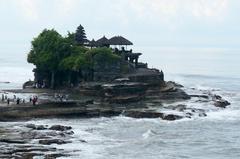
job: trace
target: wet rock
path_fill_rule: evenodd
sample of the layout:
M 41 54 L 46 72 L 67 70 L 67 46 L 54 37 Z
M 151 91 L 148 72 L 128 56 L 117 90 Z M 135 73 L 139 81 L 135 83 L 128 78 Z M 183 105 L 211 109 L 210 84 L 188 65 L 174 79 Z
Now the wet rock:
M 70 126 L 66 126 L 58 125 L 54 125 L 50 127 L 49 130 L 61 131 L 65 131 L 70 130 L 73 128 Z
M 182 116 L 171 114 L 166 114 L 158 112 L 150 112 L 134 111 L 127 111 L 122 114 L 128 117 L 137 118 L 160 118 L 164 120 L 169 120 L 171 121 L 180 119 L 184 118 Z
M 72 131 L 67 131 L 69 132 L 65 132 L 65 134 L 69 135 L 73 135 L 75 133 Z
M 83 143 L 87 143 L 87 141 L 85 140 L 78 140 Z
M 172 107 L 172 109 L 180 112 L 183 112 L 187 115 L 184 117 L 191 118 L 192 116 L 196 116 L 196 115 L 200 117 L 204 117 L 208 115 L 206 114 L 204 109 L 190 108 L 186 106 L 188 105 L 179 104 L 179 105 Z
M 27 124 L 26 127 L 32 129 L 36 129 L 36 125 L 34 124 Z
M 0 139 L 0 142 L 8 143 L 13 144 L 25 144 L 26 142 L 26 141 L 14 139 L 9 139 L 5 138 L 7 139 Z
M 214 106 L 222 108 L 226 108 L 228 106 L 232 104 L 226 100 L 220 99 L 222 100 L 217 100 L 214 102 Z
M 159 98 L 165 100 L 187 100 L 191 98 L 187 93 L 180 89 L 176 89 L 173 91 L 167 92 L 163 92 L 159 94 Z
M 43 156 L 43 154 L 37 153 L 20 153 L 22 154 L 17 154 L 15 155 L 15 159 L 33 159 L 35 157 L 39 156 Z
M 207 95 L 190 95 L 190 97 L 195 97 L 200 98 L 209 99 L 209 96 Z
M 8 136 L 8 138 L 6 138 L 0 139 L 0 158 L 13 159 L 11 158 L 20 159 L 45 158 L 54 158 L 62 156 L 66 156 L 64 150 L 55 148 L 56 147 L 45 146 L 47 145 L 58 144 L 62 144 L 69 143 L 70 135 L 72 134 L 69 130 L 69 135 L 67 132 L 63 131 L 48 130 L 46 131 L 40 131 L 35 128 L 39 125 L 29 124 L 26 126 L 30 129 L 21 128 L 23 127 L 17 128 L 13 128 L 3 129 L 5 130 L 0 132 L 2 137 Z M 45 155 L 49 155 L 47 154 L 53 154 L 53 156 L 45 157 Z M 65 134 L 65 137 L 61 136 L 61 133 Z M 67 127 L 63 128 L 66 129 L 70 129 Z M 57 155 L 57 154 L 61 154 L 62 155 Z M 38 141 L 38 143 L 35 142 Z
M 46 145 L 56 144 L 60 145 L 68 143 L 70 143 L 60 139 L 51 139 L 49 140 L 39 140 L 39 144 Z
M 45 155 L 45 158 L 48 159 L 54 159 L 62 157 L 69 157 L 69 155 L 58 153 L 52 153 L 54 154 L 49 154 Z
M 182 112 L 187 109 L 185 108 L 188 106 L 181 104 L 178 105 L 174 107 L 173 106 L 173 110 L 176 110 Z
M 162 118 L 164 120 L 172 121 L 177 120 L 179 120 L 183 118 L 184 117 L 177 115 L 173 114 L 169 114 L 165 115 L 165 113 Z
M 206 117 L 208 115 L 204 112 L 201 112 L 201 114 L 200 112 L 198 116 L 201 117 Z
M 121 83 L 109 84 L 103 85 L 104 99 L 107 102 L 112 103 L 116 103 L 121 104 L 126 103 L 137 102 L 143 99 L 144 99 L 144 97 L 146 89 L 146 85 L 142 83 L 137 83 L 130 82 L 126 83 Z
M 184 86 L 180 84 L 173 81 L 168 81 L 167 84 L 170 84 L 174 86 L 175 87 L 179 88 L 183 88 Z
M 143 99 L 144 97 L 140 95 L 131 95 L 127 96 L 119 96 L 105 99 L 105 101 L 108 101 L 110 103 L 125 104 L 133 102 L 137 102 Z
M 222 100 L 222 97 L 219 95 L 213 95 L 213 98 L 216 100 Z
M 208 115 L 204 112 L 206 111 L 202 109 L 193 108 L 190 108 L 186 109 L 191 111 L 191 115 L 193 115 L 193 113 L 198 115 L 200 117 L 205 117 Z
M 27 139 L 45 139 L 57 136 L 61 135 L 60 134 L 54 131 L 47 132 L 43 131 L 45 132 L 33 131 L 29 131 L 25 132 L 21 132 L 20 134 L 22 138 Z
M 26 127 L 31 129 L 38 130 L 45 130 L 48 128 L 43 125 L 27 124 Z
M 33 81 L 28 81 L 23 84 L 23 89 L 30 88 L 35 88 L 35 82 Z

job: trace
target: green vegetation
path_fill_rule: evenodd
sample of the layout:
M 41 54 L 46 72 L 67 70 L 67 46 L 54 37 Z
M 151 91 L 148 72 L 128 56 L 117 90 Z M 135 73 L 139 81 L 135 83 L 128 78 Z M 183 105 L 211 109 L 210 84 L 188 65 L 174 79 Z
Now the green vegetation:
M 55 87 L 78 84 L 82 80 L 89 81 L 93 80 L 94 72 L 93 74 L 95 65 L 104 65 L 104 66 L 113 64 L 119 61 L 120 57 L 114 54 L 111 49 L 107 48 L 95 48 L 91 49 L 83 45 L 87 41 L 85 33 L 84 28 L 80 25 L 75 33 L 68 32 L 68 36 L 64 37 L 55 30 L 54 29 L 50 30 L 45 29 L 37 37 L 33 39 L 32 43 L 32 47 L 28 55 L 28 62 L 33 64 L 36 66 L 35 73 L 36 82 L 47 87 L 55 88 Z

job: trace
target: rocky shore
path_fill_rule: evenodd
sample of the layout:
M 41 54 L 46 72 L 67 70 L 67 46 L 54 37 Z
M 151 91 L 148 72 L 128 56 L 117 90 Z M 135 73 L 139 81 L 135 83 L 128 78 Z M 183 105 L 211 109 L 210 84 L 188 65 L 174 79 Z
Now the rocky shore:
M 128 82 L 122 82 L 118 83 L 103 84 L 97 83 L 88 83 L 84 85 L 81 85 L 79 89 L 71 90 L 71 92 L 64 90 L 58 92 L 69 94 L 70 99 L 63 101 L 55 100 L 53 90 L 41 90 L 44 91 L 38 94 L 40 98 L 37 106 L 30 104 L 32 103 L 28 103 L 17 105 L 13 104 L 8 106 L 0 106 L 0 121 L 30 120 L 34 118 L 57 118 L 61 117 L 80 118 L 105 117 L 110 117 L 122 115 L 127 117 L 138 118 L 159 118 L 171 121 L 186 118 L 190 118 L 195 115 L 202 116 L 206 116 L 205 110 L 193 108 L 189 108 L 185 105 L 176 103 L 194 98 L 196 99 L 196 102 L 207 102 L 214 107 L 224 108 L 231 104 L 220 96 L 212 94 L 211 93 L 199 95 L 188 95 L 182 88 L 182 86 L 173 82 L 166 82 L 163 84 L 154 87 L 150 86 L 146 83 Z M 15 91 L 13 93 L 37 93 L 38 89 L 21 90 Z M 159 108 L 164 108 L 168 110 L 173 110 L 181 112 L 181 115 L 167 112 L 160 111 Z M 163 107 L 166 102 L 168 106 Z
M 46 125 L 38 125 L 30 124 L 14 126 L 12 123 L 12 127 L 0 127 L 0 141 L 1 145 L 0 154 L 0 158 L 9 159 L 15 158 L 16 159 L 31 159 L 35 157 L 50 159 L 54 159 L 60 157 L 64 157 L 69 156 L 68 152 L 62 149 L 57 149 L 52 145 L 59 145 L 69 143 L 71 142 L 72 136 L 74 133 L 69 126 L 55 125 L 50 126 Z M 83 143 L 87 141 L 82 140 Z
M 151 87 L 146 89 L 146 85 L 139 87 L 139 84 L 129 84 L 125 85 L 121 83 L 120 85 L 103 85 L 103 90 L 109 93 L 102 96 L 86 96 L 85 92 L 89 91 L 93 92 L 93 87 L 97 88 L 96 91 L 99 91 L 99 86 L 86 86 L 88 89 L 75 92 L 70 92 L 66 90 L 59 90 L 59 93 L 68 93 L 71 98 L 67 101 L 56 101 L 53 97 L 55 91 L 49 90 L 28 89 L 22 90 L 13 90 L 12 92 L 20 94 L 31 93 L 39 95 L 40 100 L 38 105 L 34 106 L 28 103 L 17 105 L 13 104 L 8 106 L 3 106 L 1 103 L 0 112 L 0 121 L 28 121 L 27 125 L 22 122 L 22 124 L 15 126 L 14 123 L 7 126 L 0 126 L 0 142 L 1 146 L 0 154 L 0 158 L 4 158 L 8 159 L 15 158 L 20 159 L 43 158 L 53 159 L 61 157 L 71 157 L 75 152 L 59 149 L 56 145 L 70 144 L 71 142 L 76 140 L 74 137 L 74 130 L 71 126 L 57 125 L 39 125 L 31 123 L 32 119 L 61 118 L 90 118 L 124 116 L 134 118 L 159 118 L 163 120 L 170 121 L 178 120 L 184 118 L 203 117 L 207 117 L 207 109 L 201 108 L 191 107 L 186 100 L 191 100 L 191 103 L 203 103 L 217 109 L 225 109 L 230 103 L 218 95 L 208 92 L 203 92 L 200 94 L 186 94 L 182 86 L 173 82 L 166 82 L 165 87 L 161 87 L 161 89 Z M 115 100 L 109 101 L 110 97 L 128 96 L 127 88 L 135 90 L 139 89 L 139 96 L 144 96 L 136 101 L 123 101 Z M 85 145 L 88 141 L 83 138 L 76 139 Z M 116 94 L 120 91 L 122 94 Z M 79 94 L 81 94 L 81 98 L 79 98 Z M 115 87 L 118 91 L 115 92 Z
M 8 105 L 2 101 L 0 104 L 0 122 L 31 121 L 34 119 L 69 118 L 90 118 L 109 117 L 122 116 L 134 118 L 158 118 L 167 121 L 173 121 L 185 118 L 206 117 L 208 109 L 193 107 L 186 102 L 191 101 L 190 103 L 203 103 L 217 109 L 225 109 L 230 103 L 219 95 L 209 92 L 203 92 L 199 94 L 187 94 L 183 86 L 174 82 L 160 82 L 156 83 L 158 76 L 152 76 L 151 73 L 149 77 L 133 77 L 132 81 L 128 77 L 115 80 L 114 82 L 108 83 L 101 83 L 91 82 L 81 84 L 78 88 L 57 90 L 45 89 L 39 89 L 29 88 L 18 90 L 5 90 L 3 93 L 26 97 L 32 95 L 40 97 L 36 106 L 29 102 L 17 104 L 13 101 Z M 56 148 L 56 145 L 69 144 L 74 135 L 74 131 L 71 126 L 55 125 L 45 125 L 23 124 L 20 126 L 14 127 L 0 127 L 0 158 L 16 158 L 27 159 L 37 157 L 52 159 L 60 157 L 67 157 L 73 153 L 65 150 Z M 68 95 L 70 99 L 60 99 L 55 97 L 55 94 Z M 84 144 L 88 141 L 82 139 L 78 139 Z

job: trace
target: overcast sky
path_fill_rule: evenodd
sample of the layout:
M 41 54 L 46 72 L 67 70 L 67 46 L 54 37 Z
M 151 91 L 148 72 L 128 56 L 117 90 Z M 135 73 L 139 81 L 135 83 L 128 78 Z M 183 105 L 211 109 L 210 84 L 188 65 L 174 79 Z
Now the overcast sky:
M 54 28 L 63 35 L 67 35 L 67 31 L 75 32 L 77 25 L 82 24 L 85 28 L 89 40 L 93 38 L 97 39 L 104 35 L 108 37 L 116 35 L 122 35 L 130 40 L 137 46 L 181 47 L 223 47 L 228 48 L 240 46 L 240 0 L 0 0 L 0 20 L 1 25 L 0 34 L 0 52 L 26 52 L 30 47 L 30 42 L 34 36 L 36 36 L 45 28 L 49 29 Z

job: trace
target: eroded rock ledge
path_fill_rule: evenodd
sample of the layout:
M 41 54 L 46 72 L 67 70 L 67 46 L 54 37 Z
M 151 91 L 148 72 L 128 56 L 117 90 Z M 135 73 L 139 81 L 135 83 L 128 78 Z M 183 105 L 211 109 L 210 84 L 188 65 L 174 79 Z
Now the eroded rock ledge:
M 130 82 L 125 78 L 124 80 L 120 80 L 110 83 L 87 83 L 69 92 L 71 98 L 67 101 L 57 101 L 51 98 L 51 94 L 53 97 L 54 91 L 52 90 L 41 93 L 48 94 L 49 100 L 41 100 L 37 106 L 32 106 L 29 102 L 21 105 L 15 105 L 0 107 L 0 121 L 28 120 L 34 118 L 46 118 L 63 117 L 80 118 L 103 117 L 110 117 L 122 115 L 135 118 L 160 118 L 164 120 L 178 120 L 186 117 L 190 118 L 195 115 L 200 116 L 206 116 L 205 110 L 193 108 L 187 106 L 173 104 L 174 103 L 192 98 L 196 98 L 196 102 L 202 102 L 203 100 L 208 103 L 217 107 L 224 108 L 230 104 L 229 102 L 225 100 L 220 96 L 211 94 L 189 95 L 182 89 L 183 86 L 174 82 L 163 82 L 157 85 L 153 85 L 148 83 Z M 164 103 L 172 103 L 173 107 L 170 106 L 166 109 L 181 112 L 181 115 L 157 110 L 157 108 L 163 107 Z M 23 90 L 24 94 L 28 90 Z M 32 93 L 29 89 L 27 93 Z M 34 88 L 32 91 L 36 91 Z
M 21 125 L 17 127 L 2 128 L 0 127 L 1 132 L 0 141 L 0 158 L 11 159 L 11 158 L 22 159 L 28 159 L 36 157 L 54 159 L 59 157 L 63 157 L 70 156 L 69 153 L 72 153 L 64 150 L 55 148 L 53 144 L 65 144 L 71 142 L 71 138 L 74 133 L 71 129 L 71 127 L 59 125 L 54 125 L 50 127 L 46 125 L 40 125 L 28 124 L 26 125 Z

